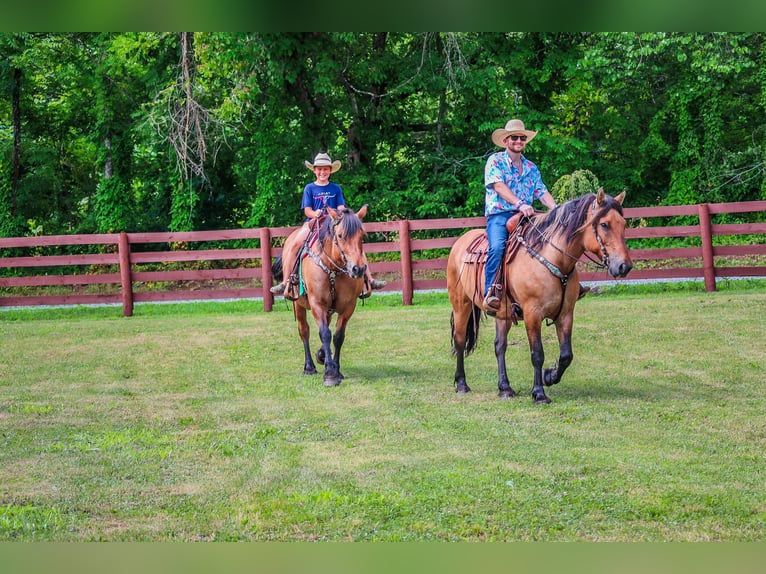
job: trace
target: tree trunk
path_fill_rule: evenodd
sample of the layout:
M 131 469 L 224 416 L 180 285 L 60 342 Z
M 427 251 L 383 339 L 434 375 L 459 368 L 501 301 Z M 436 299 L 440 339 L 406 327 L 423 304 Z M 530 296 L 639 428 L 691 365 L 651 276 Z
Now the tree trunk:
M 22 74 L 21 68 L 13 68 L 12 102 L 13 145 L 12 162 L 11 208 L 11 215 L 17 215 L 17 208 L 18 189 L 20 180 L 21 170 L 20 151 L 21 153 L 21 124 L 20 97 Z

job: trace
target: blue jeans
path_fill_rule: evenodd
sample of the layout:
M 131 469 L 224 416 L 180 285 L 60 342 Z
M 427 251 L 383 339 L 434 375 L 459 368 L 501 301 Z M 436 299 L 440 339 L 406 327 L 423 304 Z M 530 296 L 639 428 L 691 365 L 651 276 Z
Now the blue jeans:
M 506 225 L 507 221 L 517 212 L 505 212 L 488 216 L 486 227 L 489 245 L 487 260 L 485 266 L 485 282 L 484 295 L 486 295 L 490 286 L 493 282 L 498 269 L 502 261 L 508 236 Z

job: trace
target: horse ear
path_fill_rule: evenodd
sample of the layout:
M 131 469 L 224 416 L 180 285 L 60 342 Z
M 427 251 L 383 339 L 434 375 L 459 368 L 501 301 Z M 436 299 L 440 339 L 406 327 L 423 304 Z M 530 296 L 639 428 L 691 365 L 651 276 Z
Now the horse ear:
M 624 189 L 619 195 L 614 198 L 616 201 L 622 205 L 626 195 L 626 191 Z
M 600 206 L 603 202 L 606 194 L 602 186 L 601 188 L 599 188 L 597 193 L 596 202 Z
M 358 216 L 360 220 L 363 220 L 367 213 L 368 207 L 367 203 L 361 207 L 357 213 L 357 217 Z
M 340 215 L 337 210 L 333 209 L 332 207 L 326 206 L 325 207 L 325 208 L 330 216 L 333 220 L 337 219 L 341 216 Z

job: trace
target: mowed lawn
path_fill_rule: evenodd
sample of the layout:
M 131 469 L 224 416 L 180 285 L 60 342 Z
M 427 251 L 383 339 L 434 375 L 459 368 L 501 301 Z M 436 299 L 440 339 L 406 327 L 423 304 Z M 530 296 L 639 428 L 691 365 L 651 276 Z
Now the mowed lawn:
M 453 390 L 454 360 L 450 347 L 450 309 L 446 294 L 416 294 L 415 306 L 403 307 L 395 295 L 374 295 L 352 318 L 342 353 L 343 385 L 325 389 L 320 376 L 303 376 L 303 351 L 291 309 L 280 300 L 269 314 L 256 301 L 137 306 L 134 318 L 121 318 L 119 308 L 3 310 L 0 322 L 0 541 L 188 541 L 203 540 L 354 541 L 459 540 L 482 541 L 762 541 L 766 519 L 766 289 L 730 289 L 714 292 L 642 292 L 585 297 L 577 306 L 573 338 L 575 359 L 560 385 L 547 389 L 551 405 L 533 406 L 530 394 L 532 372 L 523 324 L 512 328 L 508 353 L 509 371 L 519 398 L 497 399 L 493 319 L 483 320 L 478 350 L 465 361 L 472 394 L 458 397 Z M 544 327 L 547 366 L 558 358 L 555 328 Z

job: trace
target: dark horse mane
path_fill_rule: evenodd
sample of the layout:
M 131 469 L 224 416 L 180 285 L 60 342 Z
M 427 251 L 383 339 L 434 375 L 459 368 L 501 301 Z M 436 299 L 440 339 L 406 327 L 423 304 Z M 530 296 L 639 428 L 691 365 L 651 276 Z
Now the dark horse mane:
M 555 236 L 563 237 L 564 242 L 569 243 L 577 238 L 584 230 L 584 224 L 588 221 L 596 194 L 591 193 L 580 197 L 569 200 L 549 211 L 533 218 L 529 229 L 535 232 L 525 234 L 525 239 L 530 246 L 535 249 L 541 248 L 543 244 Z M 599 218 L 612 209 L 616 209 L 622 216 L 623 212 L 621 204 L 609 195 L 604 195 L 605 199 L 595 216 Z
M 319 242 L 323 242 L 327 239 L 333 237 L 334 231 L 334 225 L 339 225 L 342 232 L 346 237 L 351 237 L 363 231 L 362 222 L 353 210 L 348 208 L 344 208 L 337 211 L 341 214 L 340 220 L 336 224 L 332 217 L 327 216 L 322 223 L 318 232 L 318 238 Z

